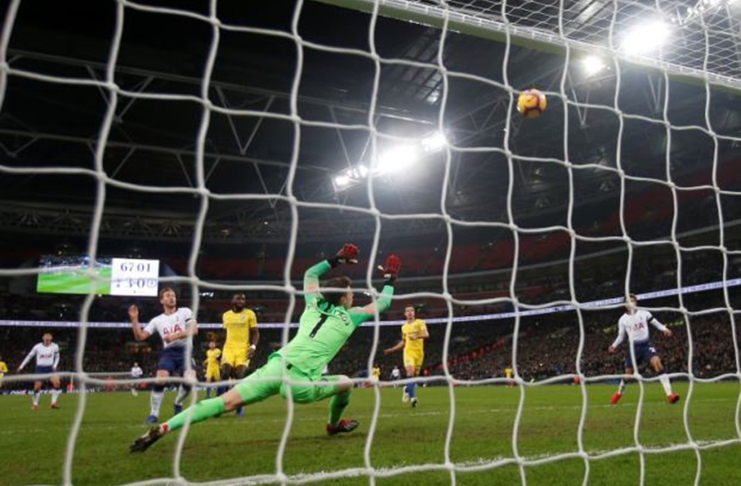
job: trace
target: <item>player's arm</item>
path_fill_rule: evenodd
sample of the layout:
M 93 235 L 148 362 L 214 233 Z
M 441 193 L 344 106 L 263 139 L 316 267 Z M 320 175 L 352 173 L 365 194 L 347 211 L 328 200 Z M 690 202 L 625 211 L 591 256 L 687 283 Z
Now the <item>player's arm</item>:
M 260 335 L 257 324 L 256 316 L 252 315 L 251 319 L 249 331 L 249 340 L 250 344 L 248 352 L 248 359 L 251 359 L 254 355 L 256 351 L 258 343 L 259 343 Z
M 673 336 L 671 330 L 656 319 L 656 318 L 652 316 L 650 312 L 646 312 L 647 316 L 647 322 L 654 326 L 658 330 L 663 333 L 664 336 L 669 337 Z
M 58 347 L 57 348 L 55 352 L 54 359 L 52 367 L 53 370 L 56 371 L 60 360 L 60 355 Z
M 319 287 L 320 289 L 319 279 L 322 275 L 340 264 L 354 264 L 358 262 L 357 257 L 359 252 L 357 246 L 350 244 L 345 244 L 341 250 L 332 258 L 322 261 L 309 268 L 304 275 L 304 295 L 305 301 L 308 305 L 316 300 L 320 297 Z
M 384 355 L 389 355 L 397 352 L 403 349 L 405 345 L 405 339 L 401 339 L 397 344 L 390 348 L 385 349 L 383 352 Z
M 614 353 L 618 346 L 621 344 L 625 337 L 626 332 L 624 327 L 620 321 L 618 324 L 618 336 L 612 344 L 608 349 L 609 353 Z
M 36 354 L 37 350 L 36 346 L 34 346 L 23 361 L 19 366 L 17 369 L 18 372 L 20 372 Z
M 150 329 L 151 323 L 144 329 L 142 329 L 139 320 L 139 311 L 138 307 L 133 303 L 128 309 L 129 318 L 132 324 L 132 328 L 134 336 L 137 341 L 142 341 L 148 339 L 151 335 L 151 331 Z
M 380 295 L 376 301 L 362 307 L 356 307 L 349 310 L 350 317 L 356 327 L 364 322 L 373 318 L 377 313 L 380 314 L 386 311 L 391 305 L 394 289 L 395 282 L 397 278 L 401 263 L 399 257 L 393 254 L 388 256 L 385 266 L 379 266 L 379 270 L 383 273 L 385 279 L 385 283 Z

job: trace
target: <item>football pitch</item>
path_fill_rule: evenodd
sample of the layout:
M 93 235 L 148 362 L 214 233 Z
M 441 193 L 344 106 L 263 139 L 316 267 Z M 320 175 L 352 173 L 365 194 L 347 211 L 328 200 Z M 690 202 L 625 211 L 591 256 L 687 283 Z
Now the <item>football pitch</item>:
M 146 429 L 142 421 L 148 413 L 149 392 L 134 397 L 127 392 L 88 394 L 84 417 L 77 441 L 73 465 L 73 482 L 77 485 L 106 485 L 172 477 L 177 434 L 164 438 L 144 454 L 130 455 L 127 446 Z M 418 388 L 419 406 L 414 409 L 401 402 L 401 388 L 382 388 L 379 417 L 370 452 L 371 465 L 385 476 L 375 479 L 378 485 L 442 485 L 451 483 L 450 472 L 442 468 L 428 472 L 390 475 L 401 468 L 423 464 L 445 464 L 445 437 L 450 414 L 449 390 L 444 387 Z M 244 419 L 230 414 L 191 427 L 182 453 L 181 474 L 187 481 L 200 482 L 276 473 L 276 455 L 286 419 L 286 405 L 277 397 L 247 408 Z M 522 484 L 519 467 L 505 461 L 513 456 L 513 430 L 520 394 L 519 387 L 455 387 L 455 419 L 449 460 L 469 470 L 496 460 L 504 461 L 499 468 L 455 473 L 456 485 Z M 0 484 L 61 484 L 65 445 L 74 419 L 78 395 L 62 395 L 59 411 L 49 410 L 49 395 L 44 395 L 38 412 L 32 412 L 28 396 L 0 396 Z M 374 405 L 374 389 L 355 389 L 346 415 L 361 420 L 361 426 L 351 434 L 327 437 L 324 430 L 328 402 L 297 406 L 283 461 L 284 472 L 292 479 L 313 480 L 318 473 L 347 470 L 349 477 L 319 481 L 315 484 L 366 485 L 369 479 L 359 471 L 365 467 L 364 456 Z M 564 385 L 527 387 L 517 441 L 518 455 L 530 460 L 543 460 L 552 455 L 578 451 L 577 432 L 581 409 L 580 387 Z M 674 385 L 682 400 L 678 405 L 668 405 L 658 384 L 647 385 L 639 434 L 640 442 L 645 449 L 645 484 L 693 485 L 697 467 L 696 453 L 690 450 L 656 454 L 654 449 L 688 442 L 683 420 L 687 383 Z M 609 403 L 614 386 L 590 384 L 587 388 L 589 405 L 583 437 L 584 449 L 593 456 L 634 446 L 634 429 L 639 387 L 632 384 L 618 406 Z M 739 439 L 735 419 L 739 383 L 696 384 L 688 413 L 689 428 L 695 442 L 704 446 L 711 441 Z M 741 485 L 741 445 L 737 442 L 729 446 L 702 449 L 701 485 Z M 636 485 L 640 483 L 640 454 L 629 453 L 589 461 L 589 485 Z M 581 485 L 586 465 L 579 457 L 525 466 L 524 472 L 528 485 Z M 167 393 L 161 418 L 169 418 L 174 393 Z

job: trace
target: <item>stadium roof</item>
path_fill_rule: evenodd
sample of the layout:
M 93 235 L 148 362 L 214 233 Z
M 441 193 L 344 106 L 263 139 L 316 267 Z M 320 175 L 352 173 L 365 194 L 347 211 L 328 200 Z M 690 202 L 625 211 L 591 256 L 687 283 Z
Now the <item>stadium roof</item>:
M 518 225 L 547 214 L 554 224 L 565 224 L 571 177 L 564 161 L 571 163 L 576 211 L 613 212 L 622 187 L 618 169 L 635 178 L 624 182 L 627 191 L 659 185 L 643 179 L 675 180 L 692 173 L 692 185 L 711 184 L 716 147 L 719 164 L 733 159 L 736 143 L 729 138 L 711 138 L 705 116 L 706 89 L 702 83 L 670 80 L 661 73 L 605 59 L 606 68 L 590 76 L 583 70 L 583 55 L 573 56 L 566 72 L 563 54 L 513 45 L 450 31 L 446 33 L 440 70 L 441 30 L 379 16 L 372 36 L 379 63 L 369 54 L 370 16 L 358 11 L 307 1 L 296 18 L 294 1 L 230 2 L 218 1 L 219 39 L 207 97 L 213 105 L 205 140 L 202 177 L 208 190 L 222 196 L 209 202 L 205 237 L 227 241 L 286 240 L 292 215 L 285 200 L 292 158 L 298 160 L 292 193 L 303 202 L 370 207 L 366 183 L 338 189 L 336 175 L 370 165 L 373 136 L 367 128 L 372 115 L 378 154 L 437 135 L 441 126 L 453 149 L 422 150 L 418 163 L 372 180 L 377 209 L 390 214 L 439 213 L 448 163 L 445 211 L 458 220 L 507 222 L 507 192 L 512 180 L 513 212 Z M 102 236 L 191 238 L 177 227 L 194 225 L 201 201 L 197 196 L 197 141 L 204 111 L 199 100 L 213 32 L 206 1 L 153 1 L 123 4 L 123 31 L 115 67 L 117 106 L 102 161 L 107 176 L 121 184 L 107 185 Z M 111 94 L 105 82 L 118 2 L 112 1 L 22 2 L 10 38 L 7 59 L 10 70 L 0 118 L 0 156 L 5 169 L 60 167 L 94 170 L 97 143 Z M 0 225 L 4 233 L 29 227 L 38 232 L 50 231 L 48 220 L 72 220 L 82 227 L 88 225 L 97 190 L 94 176 L 2 171 Z M 332 236 L 374 233 L 375 221 L 371 215 L 316 207 L 301 207 L 299 234 L 306 238 L 326 238 L 329 220 Z M 712 90 L 709 108 L 710 129 L 722 136 L 737 136 L 741 127 L 741 102 L 735 91 Z M 548 92 L 549 110 L 538 120 L 523 120 L 510 105 L 518 90 L 532 87 Z M 441 218 L 385 221 L 384 235 L 440 232 Z M 294 98 L 300 122 L 299 153 L 293 152 L 296 129 L 290 106 Z M 596 2 L 567 2 L 570 8 L 595 8 Z M 290 96 L 300 58 L 299 91 Z M 295 17 L 302 44 L 289 35 Z M 125 184 L 148 185 L 149 192 L 131 191 Z M 581 22 L 605 22 L 603 14 Z M 560 93 L 569 98 L 567 118 Z M 260 199 L 230 198 L 251 193 Z M 670 158 L 666 153 L 668 133 L 671 137 Z M 152 7 L 178 9 L 167 14 Z M 451 8 L 476 6 L 452 2 Z M 672 197 L 665 191 L 657 191 L 657 197 Z M 519 1 L 524 10 L 535 4 Z

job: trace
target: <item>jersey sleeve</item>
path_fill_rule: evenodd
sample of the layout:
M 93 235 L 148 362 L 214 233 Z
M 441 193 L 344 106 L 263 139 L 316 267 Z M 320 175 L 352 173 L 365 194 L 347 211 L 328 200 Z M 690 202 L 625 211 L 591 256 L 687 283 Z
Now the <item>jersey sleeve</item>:
M 144 331 L 151 335 L 155 334 L 156 330 L 156 326 L 155 319 L 153 319 L 149 321 L 149 323 L 144 327 Z
M 614 342 L 612 343 L 612 347 L 614 348 L 620 345 L 624 339 L 625 337 L 625 327 L 624 327 L 622 318 L 621 318 L 618 323 L 618 335 Z
M 60 358 L 60 354 L 58 345 L 55 345 L 54 354 L 53 368 L 56 369 L 58 366 Z
M 28 354 L 19 367 L 19 369 L 20 369 L 24 368 L 29 361 L 36 355 L 37 351 L 37 346 L 39 345 L 35 345 Z
M 651 313 L 647 311 L 644 311 L 645 313 L 646 322 L 652 325 L 662 332 L 668 328 L 660 322 L 654 317 L 653 317 Z
M 249 316 L 249 327 L 250 329 L 255 328 L 257 328 L 257 319 L 256 314 L 254 311 L 250 311 Z
M 357 327 L 363 323 L 374 318 L 375 314 L 372 303 L 363 307 L 356 307 L 349 310 L 350 317 L 354 325 Z M 390 307 L 395 288 L 387 284 L 382 290 L 381 295 L 376 300 L 379 315 L 384 312 Z
M 421 334 L 427 333 L 427 329 L 425 321 L 420 320 L 419 322 L 418 331 Z
M 316 302 L 321 296 L 319 289 L 319 277 L 331 269 L 331 266 L 328 261 L 324 260 L 309 268 L 304 275 L 304 298 L 307 305 Z
M 181 316 L 186 324 L 191 322 L 195 320 L 192 312 L 191 309 L 187 308 L 180 308 Z
M 215 349 L 215 359 L 219 359 L 221 356 L 221 350 L 219 349 Z

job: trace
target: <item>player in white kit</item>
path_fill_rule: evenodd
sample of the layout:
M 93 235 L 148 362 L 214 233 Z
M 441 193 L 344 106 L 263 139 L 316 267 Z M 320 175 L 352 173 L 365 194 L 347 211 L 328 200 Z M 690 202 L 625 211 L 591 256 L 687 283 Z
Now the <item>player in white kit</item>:
M 51 409 L 58 409 L 57 401 L 58 397 L 61 393 L 60 382 L 56 372 L 60 357 L 58 345 L 52 342 L 53 336 L 49 333 L 45 333 L 42 338 L 42 342 L 35 345 L 18 368 L 18 373 L 26 366 L 31 359 L 35 357 L 36 363 L 35 374 L 39 374 L 50 375 L 47 377 L 53 388 L 52 392 L 51 405 Z M 37 411 L 42 386 L 45 379 L 34 381 L 33 405 L 32 409 Z
M 138 363 L 135 362 L 130 372 L 132 379 L 139 379 L 143 374 L 143 370 L 139 367 Z M 138 396 L 137 387 L 137 383 L 133 383 L 131 386 L 131 391 L 133 396 Z
M 394 382 L 400 379 L 401 377 L 400 370 L 397 365 L 393 367 L 391 374 L 391 378 Z M 396 388 L 398 384 L 394 383 L 394 388 Z
M 161 336 L 163 343 L 163 348 L 158 365 L 150 403 L 150 414 L 145 421 L 150 424 L 157 423 L 161 404 L 164 397 L 165 384 L 171 375 L 182 376 L 186 378 L 195 379 L 195 363 L 191 356 L 191 363 L 190 370 L 186 372 L 186 347 L 188 340 L 198 333 L 197 324 L 190 309 L 184 307 L 178 308 L 176 295 L 173 289 L 166 287 L 159 291 L 160 303 L 163 308 L 163 313 L 152 319 L 142 330 L 139 321 L 139 311 L 137 305 L 131 305 L 128 310 L 135 338 L 140 341 L 147 339 L 156 332 Z M 174 415 L 182 411 L 182 404 L 191 390 L 191 385 L 181 384 L 174 405 Z
M 648 324 L 653 325 L 667 337 L 672 335 L 671 331 L 652 316 L 650 312 L 637 309 L 637 299 L 635 295 L 630 294 L 626 303 L 626 312 L 620 319 L 618 325 L 618 337 L 607 350 L 611 353 L 615 353 L 617 348 L 628 334 L 629 341 L 626 353 L 625 370 L 625 375 L 631 375 L 635 367 L 639 367 L 648 362 L 658 376 L 670 403 L 676 403 L 681 398 L 672 392 L 669 378 L 666 374 L 660 358 L 649 340 Z M 614 405 L 620 400 L 626 386 L 625 380 L 621 379 L 618 390 L 613 395 L 611 400 Z M 631 354 L 631 344 L 634 350 L 636 364 Z

